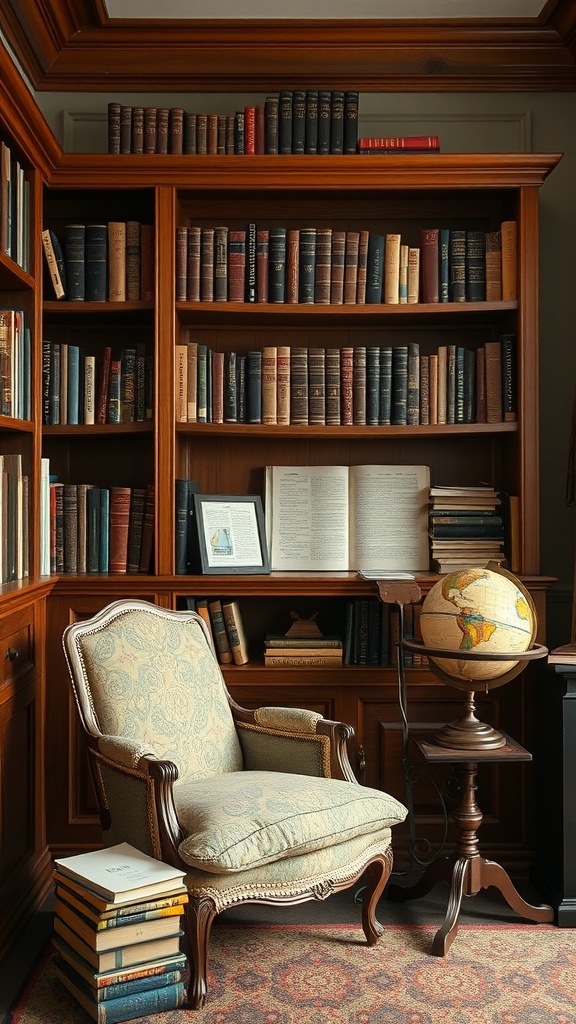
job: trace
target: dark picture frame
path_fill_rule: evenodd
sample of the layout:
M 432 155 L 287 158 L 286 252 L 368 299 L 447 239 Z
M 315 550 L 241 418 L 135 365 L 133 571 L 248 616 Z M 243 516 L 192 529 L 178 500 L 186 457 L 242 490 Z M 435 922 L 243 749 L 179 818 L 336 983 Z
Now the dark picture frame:
M 198 535 L 201 570 L 202 574 L 226 575 L 231 574 L 266 574 L 270 572 L 262 503 L 260 495 L 217 495 L 193 494 Z

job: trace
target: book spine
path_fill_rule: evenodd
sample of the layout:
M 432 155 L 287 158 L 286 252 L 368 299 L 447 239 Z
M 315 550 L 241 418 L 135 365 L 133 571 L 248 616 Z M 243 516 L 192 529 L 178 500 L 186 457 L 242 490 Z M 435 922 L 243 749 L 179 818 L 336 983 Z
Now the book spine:
M 338 230 L 333 230 L 332 235 L 331 281 L 330 292 L 330 304 L 343 304 L 344 296 L 345 261 L 346 239 L 346 232 Z
M 64 545 L 64 573 L 76 575 L 78 569 L 78 495 L 77 484 L 65 484 L 63 496 Z
M 266 303 L 269 299 L 269 233 L 268 229 L 260 229 L 257 231 L 256 250 L 256 275 L 257 301 L 260 303 Z
M 107 262 L 107 225 L 88 224 L 85 230 L 85 297 L 87 301 L 105 302 L 108 294 Z
M 408 346 L 394 346 L 392 350 L 392 423 L 398 425 L 405 425 L 407 421 L 408 383 Z
M 90 574 L 99 573 L 100 516 L 101 504 L 100 488 L 91 486 L 87 489 L 86 498 L 86 560 L 85 571 Z
M 408 293 L 407 300 L 408 304 L 417 304 L 420 300 L 420 248 L 410 247 L 408 255 Z
M 230 648 L 235 665 L 242 665 L 248 663 L 249 660 L 248 649 L 239 606 L 237 601 L 222 601 L 222 610 Z
M 251 350 L 247 356 L 246 376 L 247 392 L 247 421 L 250 423 L 262 423 L 262 352 L 257 350 Z
M 359 107 L 359 95 L 358 91 L 352 90 L 347 90 L 344 95 L 344 128 L 343 151 L 346 154 L 353 154 L 357 153 L 358 133 Z
M 307 425 L 309 420 L 308 369 L 308 348 L 301 346 L 292 346 L 291 351 L 290 388 L 291 392 L 290 396 L 291 424 Z
M 450 229 L 449 248 L 450 278 L 450 299 L 454 302 L 462 302 L 466 301 L 466 232 L 461 229 Z
M 400 298 L 399 292 L 400 276 L 400 257 L 401 235 L 396 233 L 386 234 L 385 243 L 384 297 L 385 304 L 399 304 Z
M 366 302 L 370 304 L 382 302 L 382 293 L 384 273 L 384 253 L 385 241 L 384 236 L 370 233 L 368 246 L 367 265 Z
M 140 299 L 141 263 L 141 252 L 140 223 L 134 220 L 126 221 L 126 268 L 125 277 L 126 299 L 130 301 L 136 301 Z
M 290 422 L 290 350 L 289 346 L 277 346 L 277 423 L 280 425 L 288 425 Z
M 209 602 L 208 606 L 211 618 L 213 632 L 218 660 L 220 664 L 229 664 L 233 662 L 233 657 L 228 638 L 221 601 L 217 598 Z
M 109 571 L 109 540 L 110 518 L 110 492 L 108 488 L 100 488 L 99 536 L 98 553 L 98 572 L 105 573 Z
M 265 153 L 276 156 L 279 152 L 279 98 L 277 94 L 266 97 L 264 107 L 265 137 Z
M 82 301 L 86 298 L 85 281 L 85 240 L 86 228 L 84 224 L 67 224 L 64 229 L 64 254 L 66 269 L 66 282 L 67 296 L 70 301 Z
M 409 343 L 408 348 L 408 367 L 407 390 L 406 423 L 409 425 L 418 425 L 420 421 L 420 356 L 418 343 Z
M 155 230 L 153 224 L 140 224 L 140 257 L 141 265 L 140 298 L 145 301 L 150 302 L 154 300 L 155 288 L 155 257 L 154 246 Z
M 238 422 L 238 392 L 237 369 L 237 354 L 234 352 L 225 353 L 224 360 L 224 422 L 233 423 Z
M 359 244 L 360 237 L 359 232 L 349 230 L 346 234 L 343 298 L 344 304 L 356 304 L 358 272 Z
M 216 423 L 224 423 L 224 352 L 214 352 L 212 355 L 212 409 L 211 422 Z
M 270 425 L 277 423 L 277 347 L 273 346 L 265 346 L 262 351 L 261 368 L 262 366 L 262 382 L 261 386 L 262 394 L 262 423 Z
M 144 110 L 144 153 L 151 154 L 156 153 L 157 135 L 157 107 L 146 107 Z
M 439 303 L 439 228 L 423 229 L 421 236 L 421 302 L 426 303 Z
M 132 145 L 132 107 L 129 105 L 122 104 L 120 108 L 120 154 L 130 154 Z
M 109 572 L 123 574 L 127 572 L 128 545 L 128 538 L 130 515 L 131 492 L 129 487 L 114 486 L 110 490 L 110 521 L 109 544 Z
M 466 301 L 485 301 L 486 295 L 485 232 L 478 230 L 466 230 L 466 271 L 465 275 L 466 281 Z
M 316 228 L 310 227 L 300 228 L 299 265 L 298 301 L 303 304 L 313 304 L 315 293 L 316 247 Z
M 309 380 L 308 384 L 309 396 L 309 425 L 326 425 L 326 371 L 325 348 L 309 348 L 308 357 L 308 366 Z
M 380 369 L 379 382 L 380 386 L 379 409 L 379 421 L 381 425 L 390 425 L 392 413 L 392 382 L 393 350 L 391 346 L 384 346 L 380 348 Z
M 107 126 L 108 132 L 107 136 L 108 142 L 108 153 L 113 154 L 120 154 L 120 127 L 121 107 L 118 102 L 109 102 L 107 108 Z
M 293 95 L 292 91 L 288 90 L 281 90 L 279 96 L 279 154 L 292 154 L 292 127 L 293 117 L 292 113 Z
M 42 243 L 49 275 L 56 299 L 61 298 L 65 296 L 65 289 L 58 266 L 50 231 L 47 229 L 42 232 Z
M 299 300 L 300 251 L 300 229 L 290 229 L 287 231 L 286 248 L 285 294 L 285 302 L 291 304 L 297 304 Z
M 500 341 L 490 341 L 485 344 L 486 412 L 486 422 L 491 423 L 502 422 L 503 417 L 502 396 L 502 358 Z
M 330 132 L 331 110 L 331 93 L 327 90 L 319 90 L 318 97 L 318 134 L 317 153 L 325 155 L 330 153 Z
M 200 281 L 201 289 L 201 301 L 214 301 L 214 288 L 215 228 L 207 227 L 201 229 L 201 265 L 200 269 L 201 277 Z
M 244 302 L 246 295 L 246 230 L 230 230 L 228 241 L 228 301 Z
M 283 227 L 274 227 L 269 229 L 269 302 L 274 303 L 283 303 L 285 299 L 286 259 L 287 230 Z
M 341 380 L 341 423 L 345 426 L 353 425 L 354 419 L 354 348 L 346 346 L 341 349 L 340 354 Z
M 121 363 L 120 398 L 120 422 L 126 423 L 135 422 L 136 366 L 136 350 L 132 348 L 123 350 Z
M 505 334 L 500 337 L 502 356 L 502 392 L 503 418 L 505 422 L 515 422 L 517 418 L 517 336 L 512 334 Z
M 517 297 L 517 225 L 515 220 L 502 221 L 500 231 L 501 239 L 502 296 L 502 301 L 514 301 Z
M 195 112 L 185 112 L 184 117 L 184 136 L 183 149 L 185 154 L 193 155 L 196 154 L 196 124 L 197 118 Z
M 318 90 L 308 90 L 306 94 L 305 135 L 305 142 L 304 151 L 308 154 L 316 154 L 318 151 Z
M 366 425 L 366 346 L 355 346 L 353 352 L 353 421 L 354 425 Z
M 344 92 L 340 90 L 333 90 L 331 98 L 330 135 L 330 153 L 338 155 L 342 154 L 344 150 Z
M 438 150 L 440 146 L 440 141 L 438 136 L 402 136 L 398 137 L 362 137 L 358 139 L 357 147 L 359 151 L 366 149 L 380 149 L 392 151 L 396 149 L 423 150 Z
M 170 153 L 179 155 L 183 153 L 183 140 L 184 112 L 184 108 L 170 108 L 169 115 L 169 129 L 168 133 L 169 145 L 169 149 Z
M 186 283 L 185 300 L 193 302 L 201 301 L 201 228 L 198 226 L 189 226 L 187 229 L 186 269 L 185 274 Z
M 140 554 L 139 569 L 140 573 L 149 573 L 153 571 L 152 564 L 152 558 L 154 547 L 155 503 L 155 488 L 153 484 L 146 485 L 146 497 L 144 511 L 144 516 L 142 530 L 142 540 Z
M 155 153 L 163 155 L 168 154 L 169 142 L 169 108 L 161 107 L 157 111 L 157 121 L 156 144 Z
M 126 301 L 126 222 L 109 222 L 107 227 L 108 235 L 108 301 Z
M 331 276 L 332 252 L 332 229 L 328 228 L 318 227 L 316 235 L 316 266 L 314 300 L 315 304 L 330 304 Z
M 485 235 L 485 258 L 486 280 L 486 301 L 501 301 L 502 297 L 502 262 L 501 239 L 500 230 L 494 231 L 487 231 Z
M 450 302 L 450 230 L 447 228 L 440 228 L 439 233 L 439 268 L 440 290 L 440 302 Z
M 294 90 L 292 104 L 292 147 L 291 152 L 294 154 L 303 154 L 305 150 L 306 110 L 306 92 L 302 90 Z
M 228 226 L 217 226 L 214 230 L 214 301 L 219 302 L 223 302 L 227 301 L 228 295 Z
M 340 350 L 337 348 L 326 348 L 325 365 L 326 414 L 326 425 L 340 425 L 341 421 L 341 411 Z

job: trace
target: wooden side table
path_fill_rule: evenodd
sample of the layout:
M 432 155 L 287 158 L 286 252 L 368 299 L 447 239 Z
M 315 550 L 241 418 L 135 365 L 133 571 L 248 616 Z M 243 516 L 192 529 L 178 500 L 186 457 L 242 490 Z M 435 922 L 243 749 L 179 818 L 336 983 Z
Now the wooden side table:
M 399 902 L 425 896 L 438 881 L 450 881 L 450 891 L 445 921 L 434 937 L 432 951 L 433 955 L 444 956 L 456 936 L 462 897 L 475 895 L 482 889 L 493 885 L 500 891 L 508 903 L 520 916 L 538 923 L 551 923 L 554 919 L 554 909 L 547 905 L 533 906 L 523 899 L 514 886 L 507 872 L 497 863 L 486 859 L 480 854 L 477 833 L 484 816 L 476 802 L 476 778 L 479 762 L 531 761 L 533 755 L 504 733 L 506 741 L 505 746 L 486 750 L 459 750 L 438 746 L 429 740 L 413 738 L 427 762 L 452 763 L 458 771 L 460 799 L 453 818 L 458 830 L 454 854 L 431 862 L 417 883 L 411 887 L 389 886 L 387 892 L 389 898 Z

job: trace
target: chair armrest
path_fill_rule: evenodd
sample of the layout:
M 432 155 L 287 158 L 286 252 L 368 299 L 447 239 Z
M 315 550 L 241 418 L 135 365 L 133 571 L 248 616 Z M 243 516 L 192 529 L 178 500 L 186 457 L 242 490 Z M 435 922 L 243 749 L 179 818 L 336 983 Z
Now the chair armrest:
M 266 707 L 250 710 L 233 705 L 232 709 L 244 757 L 244 767 L 248 770 L 278 771 L 317 776 L 330 777 L 357 782 L 348 758 L 347 742 L 353 735 L 353 728 L 343 723 L 326 720 L 319 714 L 305 709 Z
M 178 769 L 172 761 L 159 759 L 149 747 L 119 736 L 88 737 L 90 767 L 96 790 L 101 823 L 106 845 L 127 842 L 148 854 L 180 868 L 185 867 L 179 857 L 178 848 L 184 837 L 178 820 L 173 791 L 174 784 L 178 778 Z

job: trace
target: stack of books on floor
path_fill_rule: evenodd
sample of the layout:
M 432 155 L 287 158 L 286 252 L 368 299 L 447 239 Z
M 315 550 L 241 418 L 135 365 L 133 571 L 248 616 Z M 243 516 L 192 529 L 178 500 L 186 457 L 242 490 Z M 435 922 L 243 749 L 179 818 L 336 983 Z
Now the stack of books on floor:
M 504 562 L 504 521 L 499 513 L 500 499 L 493 487 L 481 485 L 470 487 L 431 487 L 430 494 L 429 530 L 431 548 L 432 567 L 442 574 L 449 573 L 470 566 L 485 566 L 489 561 Z
M 341 638 L 335 637 L 314 636 L 308 637 L 289 636 L 278 634 L 267 634 L 265 641 L 264 659 L 266 667 L 307 667 L 311 666 L 338 667 L 343 664 L 343 643 Z
M 188 897 L 183 872 L 146 855 L 125 843 L 111 848 L 58 860 L 54 872 L 56 907 L 54 922 L 55 972 L 58 979 L 98 1024 L 112 1024 L 181 1007 L 185 998 L 186 957 L 181 950 L 182 924 L 181 919 Z

